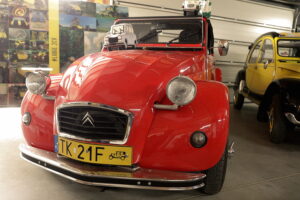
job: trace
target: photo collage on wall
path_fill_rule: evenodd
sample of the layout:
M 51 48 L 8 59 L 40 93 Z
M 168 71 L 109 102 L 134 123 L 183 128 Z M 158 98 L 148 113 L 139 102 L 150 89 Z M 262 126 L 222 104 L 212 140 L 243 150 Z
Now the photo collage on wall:
M 85 55 L 101 51 L 103 44 L 104 37 L 109 30 L 115 19 L 120 18 L 128 17 L 128 8 L 126 7 L 115 6 L 109 5 L 111 1 L 109 0 L 84 0 L 80 1 L 60 0 L 60 50 L 61 72 L 64 72 L 67 67 L 76 59 Z
M 7 105 L 19 105 L 23 97 L 26 90 L 25 83 L 25 77 L 28 72 L 21 69 L 24 67 L 49 67 L 49 13 L 48 2 L 52 0 L 0 0 L 0 106 Z M 60 6 L 60 67 L 62 72 L 76 59 L 80 57 L 91 53 L 98 52 L 102 49 L 104 37 L 110 28 L 116 18 L 128 17 L 128 8 L 117 6 L 111 6 L 112 0 L 59 0 Z
M 48 67 L 48 47 L 49 49 L 48 40 L 48 25 L 49 21 L 48 12 L 48 0 L 0 0 L 0 106 L 7 105 L 19 105 L 26 91 L 26 87 L 24 86 L 25 76 L 28 71 L 21 70 L 24 67 Z

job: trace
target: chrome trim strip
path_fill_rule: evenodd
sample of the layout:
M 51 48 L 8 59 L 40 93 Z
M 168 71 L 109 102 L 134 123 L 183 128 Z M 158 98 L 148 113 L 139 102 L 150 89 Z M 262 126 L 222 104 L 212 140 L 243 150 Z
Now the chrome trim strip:
M 200 188 L 204 186 L 203 180 L 206 176 L 205 174 L 195 173 L 177 172 L 140 168 L 133 170 L 127 169 L 124 167 L 114 167 L 94 166 L 90 166 L 64 158 L 59 158 L 56 153 L 45 151 L 24 144 L 20 144 L 19 148 L 21 152 L 21 157 L 25 160 L 58 175 L 78 183 L 87 185 L 112 187 L 133 188 L 141 189 L 164 190 L 171 190 L 175 191 L 186 190 L 191 190 Z M 187 184 L 195 182 L 195 185 L 177 187 L 167 186 L 153 186 L 151 185 L 158 182 L 171 184 L 182 183 L 187 183 Z M 68 174 L 68 173 L 75 174 L 88 179 L 95 178 L 102 178 L 108 181 L 106 182 L 101 182 L 79 179 Z M 123 184 L 116 183 L 109 183 L 109 180 L 113 182 L 117 180 L 122 180 Z M 37 160 L 37 162 L 28 159 L 27 157 Z M 52 168 L 59 168 L 61 171 L 55 170 Z M 141 184 L 146 182 L 148 185 Z M 124 181 L 128 181 L 128 183 L 124 183 Z M 61 172 L 65 170 L 65 173 Z
M 173 105 L 168 105 L 158 104 L 154 104 L 154 108 L 160 110 L 170 110 L 175 111 L 179 109 L 179 106 L 175 104 Z
M 295 125 L 299 125 L 298 126 L 300 125 L 300 121 L 298 121 L 293 113 L 285 113 L 285 115 L 289 121 Z
M 212 15 L 210 19 L 215 20 L 221 21 L 225 21 L 233 23 L 246 25 L 255 26 L 267 28 L 277 29 L 285 31 L 292 31 L 293 27 L 280 26 L 271 24 L 267 24 L 259 22 L 254 21 L 250 21 L 242 19 L 226 17 L 222 16 Z M 150 10 L 157 10 L 166 12 L 170 13 L 174 13 L 182 15 L 183 11 L 182 9 L 176 9 L 165 7 L 158 6 L 146 4 L 130 2 L 126 1 L 117 1 L 122 5 L 124 5 L 128 7 L 133 7 Z M 158 18 L 164 19 L 168 19 L 168 17 L 147 17 L 143 19 L 150 19 L 152 18 L 157 20 Z M 196 16 L 194 17 L 186 17 L 186 19 L 195 19 L 200 18 L 201 20 L 201 16 Z M 133 17 L 127 20 L 138 19 L 138 17 Z M 178 16 L 179 19 L 185 18 L 183 17 Z M 175 18 L 169 17 L 170 19 L 174 19 Z
M 59 136 L 64 137 L 71 139 L 81 140 L 82 141 L 97 142 L 102 143 L 117 144 L 122 145 L 127 143 L 132 126 L 133 121 L 134 117 L 133 113 L 124 110 L 119 108 L 107 105 L 95 103 L 87 102 L 71 102 L 69 103 L 65 103 L 58 106 L 56 110 L 55 117 L 56 125 L 57 129 L 56 129 Z M 128 121 L 126 130 L 125 135 L 123 140 L 102 140 L 88 139 L 72 135 L 67 133 L 61 132 L 60 131 L 58 119 L 58 113 L 59 109 L 69 107 L 75 107 L 77 106 L 87 106 L 99 108 L 111 111 L 120 113 L 127 116 L 128 117 Z
M 54 96 L 49 96 L 45 94 L 40 95 L 45 99 L 47 100 L 51 100 L 54 101 L 56 97 Z

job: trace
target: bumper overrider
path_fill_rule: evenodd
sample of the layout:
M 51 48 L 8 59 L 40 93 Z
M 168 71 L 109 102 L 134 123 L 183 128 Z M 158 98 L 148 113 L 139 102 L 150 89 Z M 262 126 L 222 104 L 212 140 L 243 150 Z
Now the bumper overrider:
M 296 115 L 292 114 L 294 113 L 287 112 L 286 114 L 285 112 L 285 115 L 289 121 L 293 124 L 297 126 L 300 126 L 300 122 L 298 119 L 297 121 Z
M 204 186 L 204 179 L 207 175 L 200 173 L 177 172 L 161 170 L 140 168 L 116 167 L 112 167 L 96 165 L 91 165 L 75 161 L 59 156 L 55 153 L 39 149 L 23 144 L 19 146 L 21 153 L 21 157 L 27 161 L 32 163 L 49 171 L 66 178 L 78 183 L 88 185 L 110 187 L 133 188 L 142 189 L 165 190 L 191 190 L 200 188 Z
M 300 106 L 298 102 L 298 104 L 292 103 L 294 104 L 287 104 L 285 107 L 285 109 L 284 114 L 289 121 L 291 123 L 295 125 L 296 126 L 300 126 Z

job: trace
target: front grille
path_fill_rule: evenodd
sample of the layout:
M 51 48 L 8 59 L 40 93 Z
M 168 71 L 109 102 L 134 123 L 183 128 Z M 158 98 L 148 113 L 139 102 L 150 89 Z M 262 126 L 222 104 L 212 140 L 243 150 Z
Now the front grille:
M 118 43 L 118 38 L 116 37 L 112 37 L 114 38 L 109 38 L 109 43 Z
M 82 138 L 93 140 L 124 140 L 126 133 L 129 119 L 127 115 L 115 111 L 97 107 L 85 106 L 74 106 L 70 107 L 63 107 L 58 109 L 57 113 L 59 129 L 59 132 L 75 136 Z

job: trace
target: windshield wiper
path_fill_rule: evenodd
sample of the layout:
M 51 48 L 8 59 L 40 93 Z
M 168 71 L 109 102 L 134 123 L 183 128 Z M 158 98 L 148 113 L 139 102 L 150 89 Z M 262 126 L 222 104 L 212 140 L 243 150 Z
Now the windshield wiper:
M 187 34 L 186 34 L 182 36 L 182 35 L 179 36 L 167 42 L 169 43 L 166 44 L 170 44 L 177 40 L 182 39 L 186 40 L 187 39 L 192 36 L 197 35 L 195 34 L 199 34 L 199 32 L 195 32 Z
M 138 40 L 138 42 L 144 42 L 150 39 L 156 37 L 160 32 L 161 34 L 162 30 L 155 30 L 153 31 L 152 31 L 147 34 Z

